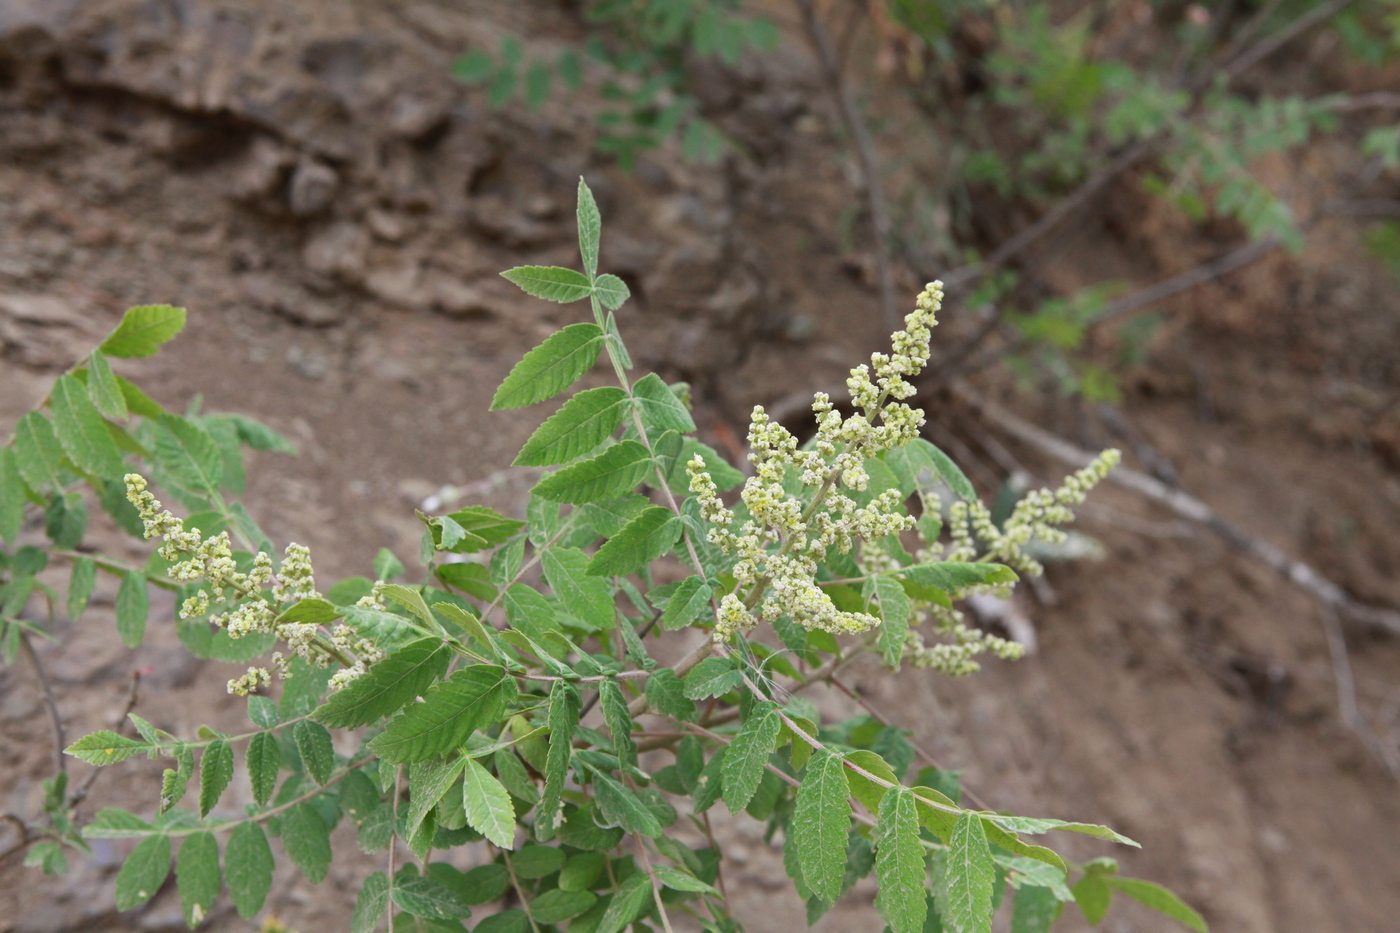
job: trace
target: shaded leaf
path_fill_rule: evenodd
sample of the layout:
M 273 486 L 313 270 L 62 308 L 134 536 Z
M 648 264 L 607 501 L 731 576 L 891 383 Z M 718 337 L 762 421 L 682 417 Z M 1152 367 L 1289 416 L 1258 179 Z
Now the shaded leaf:
M 723 765 L 723 797 L 731 813 L 736 813 L 748 806 L 764 774 L 764 768 L 775 745 L 782 723 L 776 705 L 763 700 L 753 705 L 739 732 L 728 748 Z
M 515 693 L 515 680 L 498 666 L 478 664 L 453 673 L 447 680 L 439 682 L 426 693 L 423 702 L 411 705 L 390 722 L 384 732 L 370 743 L 370 749 L 390 763 L 402 763 L 426 760 L 460 747 L 473 732 L 499 720 Z
M 545 772 L 545 787 L 536 814 L 536 832 L 544 842 L 553 837 L 556 828 L 555 821 L 559 806 L 559 795 L 563 787 L 572 754 L 572 737 L 580 716 L 580 698 L 577 689 L 570 683 L 560 680 L 552 684 L 547 720 L 550 733 Z
M 87 366 L 88 375 L 86 388 L 93 406 L 105 417 L 116 420 L 125 420 L 128 416 L 128 407 L 122 389 L 115 376 L 106 357 L 99 351 L 93 351 L 89 356 Z
M 233 829 L 225 849 L 225 877 L 234 904 L 243 920 L 250 920 L 261 909 L 272 882 L 274 859 L 262 826 L 253 822 L 242 822 Z
M 595 933 L 618 933 L 630 923 L 640 917 L 653 900 L 653 892 L 650 880 L 645 872 L 638 871 L 624 881 L 619 885 Z
M 231 747 L 227 741 L 220 739 L 210 744 L 205 750 L 200 760 L 200 816 L 206 816 L 217 804 L 219 799 L 231 780 L 233 773 L 233 755 Z
M 223 470 L 223 459 L 216 442 L 208 432 L 189 420 L 170 414 L 161 414 L 154 433 L 153 456 L 171 483 L 187 493 L 203 499 L 213 499 L 217 497 Z
M 520 408 L 551 398 L 571 385 L 592 366 L 602 348 L 603 333 L 595 324 L 579 323 L 563 328 L 527 354 L 509 373 L 497 391 L 490 406 L 491 410 Z
M 660 624 L 664 630 L 671 631 L 686 627 L 710 611 L 710 600 L 714 591 L 703 578 L 694 574 L 682 581 L 668 599 Z
M 470 907 L 452 890 L 430 877 L 418 876 L 405 876 L 397 879 L 393 885 L 392 896 L 395 905 L 413 916 L 433 920 L 447 920 L 465 918 L 471 915 Z
M 675 430 L 682 434 L 687 434 L 696 430 L 696 426 L 688 410 L 667 384 L 653 372 L 637 381 L 632 390 L 637 401 L 644 425 L 657 431 Z
M 506 788 L 475 759 L 467 758 L 463 774 L 463 801 L 468 823 L 498 847 L 509 850 L 514 848 L 515 822 L 514 808 Z
M 16 468 L 32 491 L 40 494 L 61 489 L 63 484 L 60 472 L 63 450 L 54 432 L 51 422 L 40 412 L 32 411 L 24 415 L 16 425 L 13 446 Z
M 615 624 L 614 596 L 606 580 L 587 573 L 589 558 L 583 551 L 576 548 L 553 547 L 544 551 L 542 561 L 545 578 L 566 609 L 586 628 L 593 631 L 611 630 Z
M 281 823 L 281 837 L 283 846 L 291 860 L 296 864 L 308 881 L 315 884 L 323 880 L 331 860 L 331 852 L 328 827 L 317 809 L 311 801 L 298 803 L 283 815 Z
M 307 773 L 317 784 L 324 785 L 329 779 L 334 770 L 335 756 L 332 740 L 328 731 L 318 723 L 303 719 L 293 727 L 293 735 L 297 749 Z
M 176 861 L 176 875 L 183 915 L 188 926 L 192 929 L 197 926 L 207 917 L 220 890 L 221 884 L 217 844 L 213 835 L 207 832 L 198 832 L 186 837 L 181 844 Z
M 390 882 L 385 872 L 377 871 L 367 877 L 362 885 L 358 895 L 351 919 L 351 933 L 371 933 L 378 928 L 380 921 L 384 918 L 390 897 Z
M 410 806 L 406 822 L 405 835 L 411 838 L 418 830 L 425 816 L 446 794 L 453 786 L 467 759 L 461 756 L 452 759 L 436 758 L 411 764 L 409 768 L 409 780 Z
M 876 829 L 877 843 L 875 868 L 879 886 L 875 901 L 877 909 L 893 933 L 921 933 L 926 915 L 926 876 L 923 845 L 920 840 L 919 827 L 913 794 L 907 788 L 899 787 L 886 793 L 880 807 Z
M 850 823 L 848 788 L 841 757 L 826 749 L 817 750 L 809 762 L 797 794 L 790 829 L 793 843 L 797 848 L 803 880 L 813 895 L 832 904 L 841 894 L 846 862 L 846 839 Z
M 339 692 L 332 695 L 312 716 L 317 721 L 334 728 L 356 728 L 367 725 L 393 714 L 421 695 L 444 674 L 452 656 L 452 651 L 436 638 L 424 638 L 404 646 L 373 665 Z
M 275 736 L 269 732 L 259 732 L 252 737 L 246 752 L 246 760 L 253 796 L 258 806 L 266 806 L 275 788 L 279 769 L 281 765 L 281 751 Z
M 1131 897 L 1146 906 L 1178 921 L 1198 933 L 1208 933 L 1208 928 L 1203 917 L 1167 888 L 1149 881 L 1113 876 L 1104 879 L 1109 886 Z
M 58 440 L 76 465 L 83 470 L 102 479 L 114 479 L 122 474 L 122 457 L 106 427 L 106 422 L 88 397 L 87 388 L 74 376 L 70 374 L 61 377 L 54 385 L 49 399 Z
M 594 771 L 593 782 L 596 802 L 599 813 L 608 824 L 621 827 L 625 832 L 638 833 L 654 838 L 662 834 L 663 828 L 656 817 L 632 790 L 608 775 Z
M 160 835 L 145 838 L 133 849 L 116 878 L 115 904 L 119 911 L 129 910 L 151 899 L 164 883 L 170 869 L 171 849 L 169 836 Z
M 681 520 L 667 508 L 654 506 L 646 509 L 603 545 L 595 554 L 587 568 L 589 573 L 602 576 L 623 576 L 640 570 L 667 553 L 673 548 L 681 532 Z

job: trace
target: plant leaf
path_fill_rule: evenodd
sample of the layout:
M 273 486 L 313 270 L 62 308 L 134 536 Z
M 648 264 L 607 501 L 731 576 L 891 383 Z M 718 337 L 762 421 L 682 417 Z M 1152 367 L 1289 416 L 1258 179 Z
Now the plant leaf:
M 594 282 L 594 291 L 599 301 L 610 311 L 614 311 L 622 306 L 630 297 L 630 290 L 623 280 L 614 274 L 604 274 L 597 277 Z
M 576 504 L 602 501 L 620 496 L 633 490 L 652 468 L 653 462 L 647 448 L 634 441 L 626 440 L 612 446 L 597 456 L 571 465 L 545 477 L 534 488 L 533 493 L 543 499 Z
M 600 213 L 591 191 L 581 175 L 579 181 L 576 211 L 581 258 L 587 276 L 590 280 L 597 275 L 601 221 Z
M 63 485 L 60 472 L 63 450 L 54 432 L 51 422 L 41 412 L 31 411 L 23 416 L 16 425 L 13 446 L 16 468 L 32 491 L 40 494 L 61 489 Z
M 981 820 L 976 813 L 965 812 L 958 817 L 950 835 L 946 864 L 946 882 L 949 916 L 943 918 L 956 929 L 970 933 L 989 933 L 992 913 L 992 892 L 995 870 Z
M 80 620 L 95 586 L 96 563 L 90 557 L 78 557 L 73 564 L 66 599 L 66 611 L 69 619 L 75 622 Z
M 444 796 L 452 786 L 463 769 L 466 758 L 460 756 L 452 759 L 436 758 L 410 764 L 409 771 L 410 806 L 404 836 L 411 838 L 416 834 L 425 816 Z
M 133 849 L 116 878 L 115 904 L 119 911 L 129 910 L 150 900 L 163 884 L 170 870 L 171 850 L 169 837 L 164 835 L 146 837 Z
M 384 732 L 370 743 L 369 748 L 390 763 L 406 763 L 436 757 L 461 746 L 472 733 L 499 720 L 515 693 L 515 679 L 498 666 L 477 664 L 458 671 L 428 690 L 422 703 L 412 704 L 389 723 Z
M 625 832 L 638 833 L 653 838 L 661 837 L 663 828 L 657 818 L 634 792 L 620 782 L 605 774 L 594 771 L 593 784 L 598 812 L 609 824 L 621 827 Z
M 376 663 L 319 707 L 312 716 L 316 721 L 333 728 L 356 728 L 370 724 L 393 714 L 421 695 L 444 674 L 452 656 L 452 651 L 437 638 L 423 638 L 408 644 Z
M 499 780 L 475 759 L 467 758 L 463 775 L 463 802 L 468 823 L 494 844 L 503 849 L 514 849 L 515 815 L 509 793 Z
M 666 383 L 653 372 L 639 380 L 633 387 L 633 394 L 637 401 L 644 425 L 659 432 L 673 430 L 686 434 L 696 430 L 696 426 L 688 410 Z
M 135 306 L 127 310 L 118 326 L 98 349 L 109 356 L 122 358 L 145 357 L 155 354 L 161 345 L 176 336 L 184 327 L 186 319 L 186 309 L 165 305 Z
M 86 386 L 90 400 L 96 409 L 105 417 L 116 420 L 125 420 L 129 414 L 126 399 L 106 357 L 99 351 L 93 351 L 89 356 L 87 365 L 88 377 Z
M 205 750 L 200 760 L 200 816 L 206 816 L 217 804 L 219 799 L 231 780 L 233 773 L 233 755 L 231 747 L 227 741 L 220 739 L 210 744 Z
M 393 886 L 392 897 L 395 904 L 412 916 L 432 920 L 451 920 L 469 917 L 471 913 L 469 906 L 451 889 L 430 877 L 418 876 L 400 877 Z
M 904 447 L 887 456 L 901 458 L 917 484 L 923 473 L 928 472 L 933 480 L 941 480 L 946 483 L 953 493 L 966 502 L 975 502 L 978 498 L 974 488 L 960 468 L 945 454 L 931 443 L 921 438 L 916 438 Z
M 580 698 L 577 689 L 565 680 L 554 681 L 551 691 L 547 719 L 550 734 L 546 761 L 544 790 L 536 811 L 536 832 L 543 842 L 552 838 L 557 827 L 555 821 L 559 806 L 559 795 L 563 787 L 572 755 L 572 737 L 580 716 Z
M 157 422 L 152 451 L 156 461 L 165 472 L 170 482 L 186 492 L 203 499 L 216 499 L 223 470 L 223 459 L 216 442 L 208 432 L 189 420 L 170 414 L 162 414 Z
M 655 670 L 647 680 L 645 691 L 648 703 L 661 715 L 684 721 L 690 721 L 696 714 L 695 704 L 684 696 L 684 682 L 669 668 Z
M 519 266 L 500 274 L 531 296 L 558 303 L 568 303 L 588 297 L 593 291 L 590 277 L 571 269 L 549 266 Z
M 566 463 L 595 448 L 613 433 L 621 423 L 627 412 L 628 402 L 626 393 L 618 387 L 606 386 L 578 392 L 535 431 L 515 459 L 514 465 L 545 466 Z
M 624 881 L 619 886 L 601 920 L 595 933 L 618 933 L 640 916 L 652 901 L 654 896 L 650 880 L 645 872 L 638 871 Z
M 581 549 L 554 547 L 544 551 L 542 561 L 545 578 L 566 609 L 586 628 L 592 631 L 606 631 L 615 627 L 615 609 L 613 592 L 605 579 L 587 573 L 589 558 Z
M 709 603 L 714 591 L 703 578 L 697 575 L 692 575 L 681 582 L 668 599 L 661 621 L 661 626 L 664 630 L 673 631 L 690 625 L 709 611 Z
M 281 830 L 282 844 L 288 855 L 311 883 L 316 884 L 323 880 L 331 860 L 331 852 L 328 829 L 324 820 L 312 802 L 307 801 L 295 805 L 282 817 Z
M 225 876 L 232 900 L 240 916 L 245 920 L 250 920 L 261 909 L 272 882 L 274 859 L 262 826 L 254 822 L 244 822 L 236 825 L 229 838 L 225 852 Z
M 251 738 L 246 754 L 247 766 L 254 799 L 258 806 L 266 806 L 275 788 L 279 769 L 281 765 L 281 752 L 275 736 L 269 732 L 259 732 Z
M 335 766 L 335 754 L 330 733 L 320 724 L 305 719 L 293 727 L 295 744 L 307 772 L 317 784 L 323 785 L 329 780 Z
M 25 502 L 25 486 L 17 467 L 15 450 L 11 447 L 0 448 L 0 538 L 8 544 L 13 544 L 17 537 L 22 521 Z
M 882 620 L 879 635 L 879 645 L 885 665 L 896 669 L 903 655 L 911 610 L 910 600 L 897 578 L 882 574 L 870 580 L 868 592 L 878 601 Z
M 615 751 L 624 768 L 634 767 L 636 763 L 636 747 L 631 735 L 633 722 L 627 703 L 617 682 L 613 680 L 604 680 L 598 684 L 604 717 L 612 736 Z
M 739 670 L 731 659 L 710 657 L 703 660 L 688 673 L 684 680 L 684 696 L 692 700 L 699 700 L 722 695 L 738 687 L 743 684 L 743 672 Z
M 603 332 L 594 324 L 581 323 L 568 326 L 557 332 L 531 351 L 511 370 L 493 397 L 490 410 L 511 409 L 525 407 L 555 396 L 571 385 L 592 367 L 603 345 Z
M 833 903 L 841 894 L 846 861 L 846 839 L 850 823 L 850 807 L 847 782 L 841 757 L 824 747 L 813 754 L 797 793 L 790 829 L 798 852 L 803 879 L 812 894 L 827 903 Z
M 766 700 L 753 705 L 739 732 L 729 746 L 723 764 L 723 798 L 731 813 L 736 813 L 748 806 L 764 774 L 764 768 L 775 745 L 782 723 L 776 705 Z
M 597 898 L 592 892 L 585 890 L 572 891 L 556 888 L 546 892 L 533 900 L 530 906 L 530 914 L 538 923 L 556 924 L 561 923 L 587 911 L 596 904 Z
M 670 551 L 674 546 L 682 528 L 680 519 L 666 507 L 654 506 L 647 508 L 598 549 L 588 565 L 588 573 L 601 576 L 623 576 L 640 570 Z
M 1178 921 L 1198 933 L 1208 933 L 1208 927 L 1203 917 L 1167 888 L 1149 881 L 1114 876 L 1104 878 L 1106 884 L 1136 900 L 1146 906 Z
M 881 803 L 876 830 L 877 842 L 875 867 L 879 888 L 875 901 L 877 909 L 893 933 L 921 933 L 926 915 L 926 873 L 923 847 L 919 835 L 919 826 L 913 794 L 908 788 L 898 787 L 886 793 Z
M 60 443 L 79 468 L 101 479 L 119 478 L 123 472 L 121 455 L 106 427 L 106 422 L 88 397 L 87 389 L 73 374 L 61 376 L 51 391 L 50 402 L 57 436 Z
M 385 915 L 390 896 L 390 881 L 383 871 L 376 871 L 366 878 L 358 894 L 351 921 L 351 933 L 373 933 Z
M 208 915 L 219 893 L 221 884 L 217 843 L 214 836 L 207 832 L 198 832 L 186 837 L 181 844 L 176 861 L 177 886 L 186 923 L 192 929 L 199 925 Z
M 1035 885 L 1025 884 L 1015 893 L 1011 923 L 1011 933 L 1047 933 L 1061 912 L 1061 903 L 1050 889 Z

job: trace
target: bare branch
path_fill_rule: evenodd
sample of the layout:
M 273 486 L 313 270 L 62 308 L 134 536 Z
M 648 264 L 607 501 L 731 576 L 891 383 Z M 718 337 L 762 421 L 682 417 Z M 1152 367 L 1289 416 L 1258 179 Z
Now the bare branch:
M 1322 23 L 1352 4 L 1355 0 L 1333 0 L 1333 2 L 1316 8 L 1300 17 L 1282 31 L 1260 42 L 1225 65 L 1223 70 L 1227 78 L 1232 80 L 1242 73 L 1276 52 L 1303 33 Z
M 33 667 L 41 687 L 54 735 L 54 771 L 56 775 L 66 772 L 66 760 L 64 756 L 64 750 L 67 746 L 65 731 L 62 719 L 50 681 L 27 633 L 21 629 L 18 634 L 21 647 Z

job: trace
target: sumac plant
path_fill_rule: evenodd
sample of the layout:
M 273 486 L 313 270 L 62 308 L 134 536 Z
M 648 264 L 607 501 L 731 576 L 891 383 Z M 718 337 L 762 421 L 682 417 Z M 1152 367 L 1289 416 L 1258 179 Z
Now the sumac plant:
M 495 393 L 491 409 L 519 409 L 556 398 L 604 358 L 617 384 L 576 391 L 532 434 L 515 463 L 546 470 L 530 494 L 524 522 L 478 505 L 422 519 L 418 580 L 386 549 L 375 560 L 376 579 L 351 578 L 319 590 L 308 549 L 291 543 L 279 557 L 248 511 L 224 498 L 242 484 L 241 446 L 285 448 L 276 433 L 237 415 L 168 414 L 110 367 L 109 358 L 151 354 L 181 328 L 185 313 L 169 307 L 133 308 L 107 342 L 58 380 L 45 403 L 22 419 L 0 457 L 5 659 L 46 626 L 26 606 L 61 602 L 39 575 L 50 564 L 71 564 L 66 612 L 80 615 L 99 571 L 118 575 L 117 627 L 128 646 L 142 640 L 151 585 L 175 591 L 180 639 L 200 657 L 254 664 L 227 687 L 247 700 L 249 731 L 175 736 L 133 713 L 133 731 L 96 731 L 65 749 L 89 765 L 109 767 L 138 755 L 170 760 L 148 813 L 103 808 L 82 826 L 62 773 L 49 783 L 44 823 L 29 828 L 27 862 L 53 872 L 92 838 L 136 840 L 115 880 L 116 907 L 129 911 L 156 895 L 171 870 L 190 927 L 209 917 L 224 890 L 244 919 L 263 910 L 277 861 L 270 836 L 309 882 L 322 882 L 334 855 L 330 831 L 347 820 L 383 866 L 359 881 L 351 929 L 569 933 L 742 928 L 725 904 L 725 857 L 712 829 L 712 807 L 763 822 L 813 923 L 860 879 L 875 873 L 875 908 L 892 933 L 985 933 L 1004 906 L 1017 933 L 1047 930 L 1070 903 L 1096 924 L 1120 892 L 1203 932 L 1202 918 L 1160 885 L 1121 877 L 1108 857 L 1077 865 L 1036 840 L 1057 830 L 1137 845 L 1106 827 L 965 808 L 955 774 L 922 766 L 905 729 L 867 715 L 827 722 L 811 697 L 863 652 L 931 676 L 972 674 L 983 652 L 1014 659 L 1020 646 L 966 624 L 956 602 L 972 593 L 1005 593 L 1023 573 L 1039 573 L 1032 544 L 1059 540 L 1072 508 L 1118 459 L 1111 450 L 1056 489 L 1031 493 L 997 524 L 953 461 L 919 435 L 924 413 L 905 404 L 927 355 L 942 288 L 929 284 L 890 347 L 850 373 L 851 415 L 815 397 L 816 434 L 804 443 L 755 408 L 747 475 L 697 439 L 684 388 L 649 374 L 636 379 L 613 314 L 630 296 L 621 278 L 598 272 L 600 213 L 582 181 L 577 209 L 583 270 L 520 266 L 504 275 L 535 298 L 588 305 L 591 315 L 558 331 L 520 360 Z M 161 543 L 147 565 L 133 566 L 82 545 L 90 498 L 125 527 Z M 243 809 L 221 804 L 240 760 L 251 786 Z M 152 489 L 181 503 L 183 518 L 164 509 Z

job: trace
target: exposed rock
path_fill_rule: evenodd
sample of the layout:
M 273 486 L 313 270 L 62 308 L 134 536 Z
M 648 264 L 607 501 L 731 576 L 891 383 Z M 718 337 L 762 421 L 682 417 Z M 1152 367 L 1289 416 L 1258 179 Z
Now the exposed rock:
M 337 324 L 345 319 L 347 312 L 343 304 L 334 300 L 320 298 L 285 283 L 277 277 L 269 274 L 246 275 L 241 282 L 244 294 L 248 301 L 259 307 L 300 325 L 315 327 L 322 327 Z
M 293 214 L 300 217 L 309 217 L 320 213 L 330 204 L 339 184 L 339 177 L 335 170 L 320 162 L 312 160 L 304 160 L 297 166 L 292 176 L 289 191 L 289 204 Z
M 363 280 L 366 255 L 369 245 L 369 235 L 361 226 L 348 221 L 336 221 L 314 232 L 307 240 L 303 248 L 302 258 L 307 269 L 319 275 L 341 279 L 347 282 L 358 284 Z

